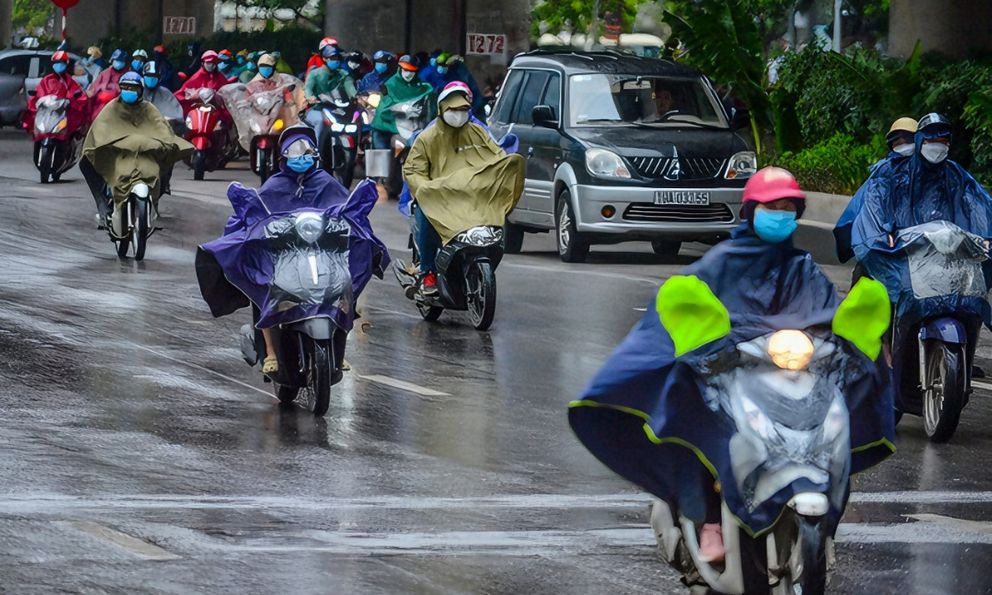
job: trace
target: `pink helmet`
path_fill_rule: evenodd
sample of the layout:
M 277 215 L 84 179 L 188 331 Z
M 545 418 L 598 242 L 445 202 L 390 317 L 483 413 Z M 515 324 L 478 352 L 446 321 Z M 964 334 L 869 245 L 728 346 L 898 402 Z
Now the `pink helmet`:
M 776 167 L 765 167 L 754 174 L 746 183 L 743 194 L 743 202 L 768 203 L 785 198 L 805 200 L 806 196 L 795 177 L 791 173 L 784 169 Z
M 219 61 L 219 56 L 217 52 L 212 50 L 206 50 L 201 56 L 201 61 L 205 63 L 215 63 Z
M 438 97 L 438 103 L 440 103 L 449 96 L 456 93 L 461 93 L 465 95 L 470 103 L 473 99 L 473 95 L 470 89 L 466 83 L 458 81 L 454 81 L 447 84 L 442 90 Z
M 330 45 L 337 46 L 338 42 L 336 38 L 330 37 L 323 38 L 319 44 L 319 50 L 323 50 L 325 47 Z

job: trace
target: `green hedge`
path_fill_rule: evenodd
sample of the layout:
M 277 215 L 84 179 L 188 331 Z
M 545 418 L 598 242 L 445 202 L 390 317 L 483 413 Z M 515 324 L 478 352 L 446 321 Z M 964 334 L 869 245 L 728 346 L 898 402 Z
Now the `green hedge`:
M 862 143 L 846 133 L 836 133 L 823 142 L 798 152 L 785 152 L 775 160 L 775 164 L 792 172 L 797 178 L 803 188 L 835 194 L 853 194 L 862 184 L 868 175 L 869 167 L 885 154 L 884 138 L 879 136 L 867 143 Z

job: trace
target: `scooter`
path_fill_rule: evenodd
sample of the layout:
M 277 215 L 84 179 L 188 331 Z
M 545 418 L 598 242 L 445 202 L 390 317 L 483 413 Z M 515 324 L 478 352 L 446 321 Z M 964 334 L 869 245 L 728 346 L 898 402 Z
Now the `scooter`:
M 265 225 L 266 238 L 272 254 L 275 268 L 274 284 L 271 289 L 270 297 L 288 308 L 301 303 L 332 302 L 344 298 L 351 300 L 352 282 L 348 259 L 350 227 L 346 220 L 327 217 L 320 211 L 309 209 L 290 214 L 273 216 Z M 273 383 L 275 396 L 284 404 L 297 401 L 316 416 L 323 416 L 328 410 L 332 386 L 341 380 L 347 333 L 331 317 L 315 317 L 272 328 L 273 340 L 278 349 L 279 371 L 265 380 Z M 255 366 L 267 356 L 261 331 L 253 325 L 244 325 L 241 334 L 242 355 L 249 365 Z M 259 317 L 255 307 L 255 321 Z
M 437 296 L 425 296 L 419 290 L 421 275 L 415 270 L 420 260 L 414 244 L 413 253 L 413 268 L 409 268 L 399 260 L 394 265 L 394 273 L 408 298 L 414 301 L 423 319 L 427 321 L 436 321 L 445 309 L 467 311 L 474 327 L 478 330 L 488 330 L 493 323 L 496 306 L 496 284 L 495 271 L 504 253 L 502 228 L 495 226 L 477 226 L 462 232 L 440 250 L 436 260 L 438 291 Z
M 242 84 L 223 86 L 221 93 L 227 104 L 232 106 L 232 110 L 240 136 L 243 148 L 247 148 L 251 170 L 258 175 L 263 184 L 278 168 L 278 157 L 276 150 L 279 135 L 286 126 L 290 116 L 283 109 L 293 103 L 292 95 L 296 88 L 295 83 L 266 91 L 256 91 L 249 94 L 247 86 Z M 291 118 L 295 123 L 295 112 Z
M 392 151 L 392 162 L 388 177 L 384 179 L 383 184 L 390 198 L 398 198 L 403 188 L 402 169 L 414 138 L 428 123 L 429 110 L 428 105 L 430 97 L 426 97 L 415 101 L 393 105 L 390 109 L 394 114 L 398 134 L 392 136 L 390 144 Z
M 329 173 L 337 178 L 347 189 L 353 180 L 361 140 L 363 124 L 361 110 L 354 109 L 353 102 L 336 93 L 332 95 L 322 94 L 319 98 L 321 103 L 311 109 L 320 109 L 324 125 L 324 129 L 319 141 L 322 167 Z
M 237 156 L 239 148 L 235 130 L 223 127 L 221 115 L 222 108 L 216 100 L 216 93 L 212 88 L 186 89 L 186 98 L 193 102 L 186 116 L 187 140 L 196 148 L 186 162 L 194 171 L 194 179 L 200 181 L 204 179 L 205 172 L 220 169 Z
M 971 386 L 974 357 L 982 324 L 982 311 L 988 307 L 985 269 L 991 264 L 983 240 L 948 221 L 935 221 L 902 230 L 895 239 L 897 254 L 908 259 L 913 302 L 925 302 L 926 316 L 900 337 L 892 332 L 892 351 L 898 359 L 894 364 L 901 386 L 896 396 L 897 420 L 904 413 L 922 416 L 926 434 L 932 442 L 946 442 L 952 438 L 972 392 Z M 900 328 L 898 316 L 895 328 Z
M 157 229 L 155 225 L 157 215 L 152 194 L 152 188 L 142 182 L 137 182 L 132 187 L 125 201 L 114 205 L 107 228 L 111 241 L 116 244 L 117 254 L 121 260 L 125 259 L 131 250 L 135 261 L 142 261 L 145 255 L 147 240 Z
M 40 182 L 45 185 L 50 181 L 57 182 L 62 174 L 72 168 L 79 160 L 83 138 L 78 129 L 69 129 L 68 122 L 69 99 L 49 95 L 37 99 L 37 112 L 34 119 L 33 137 L 34 141 L 33 158 L 40 175 Z

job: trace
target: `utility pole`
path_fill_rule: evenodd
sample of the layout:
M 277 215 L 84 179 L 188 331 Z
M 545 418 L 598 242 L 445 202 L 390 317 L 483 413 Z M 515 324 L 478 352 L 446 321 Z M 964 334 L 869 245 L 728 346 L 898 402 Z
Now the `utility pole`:
M 13 31 L 12 26 L 13 0 L 0 0 L 0 48 L 8 47 L 11 44 Z
M 833 38 L 833 51 L 839 53 L 841 52 L 842 26 L 842 10 L 843 0 L 834 0 L 834 15 Z
M 588 51 L 592 50 L 594 45 L 598 42 L 599 21 L 600 5 L 600 0 L 594 0 L 593 6 L 593 10 L 590 28 L 586 41 L 586 50 Z

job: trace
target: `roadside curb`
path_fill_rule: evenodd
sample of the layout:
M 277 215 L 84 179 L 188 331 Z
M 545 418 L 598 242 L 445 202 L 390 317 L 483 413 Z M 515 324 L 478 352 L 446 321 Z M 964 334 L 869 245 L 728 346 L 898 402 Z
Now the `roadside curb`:
M 800 226 L 796 234 L 796 246 L 811 253 L 815 261 L 822 264 L 836 265 L 841 264 L 837 258 L 835 242 L 832 231 L 837 221 L 850 201 L 851 196 L 812 192 L 807 192 L 806 210 L 799 222 Z

